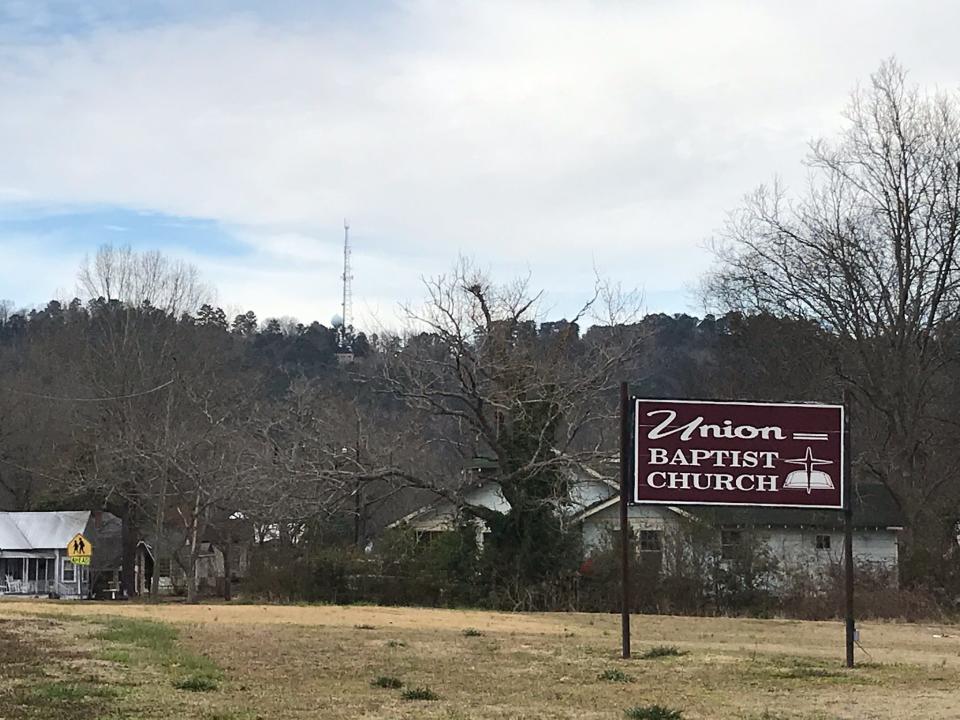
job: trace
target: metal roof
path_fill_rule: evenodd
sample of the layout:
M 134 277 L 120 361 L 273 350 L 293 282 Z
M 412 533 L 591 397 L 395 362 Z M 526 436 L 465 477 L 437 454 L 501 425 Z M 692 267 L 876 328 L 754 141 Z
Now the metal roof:
M 835 510 L 813 510 L 802 508 L 789 508 L 742 506 L 668 506 L 664 507 L 676 513 L 683 512 L 686 516 L 695 518 L 710 525 L 721 527 L 815 527 L 840 530 L 843 526 L 843 514 Z M 854 528 L 902 528 L 906 522 L 903 512 L 889 488 L 880 483 L 864 482 L 854 484 L 852 499 L 852 519 Z M 580 521 L 610 507 L 618 505 L 620 496 L 613 496 L 607 499 L 599 501 L 575 516 L 574 520 Z
M 797 508 L 753 507 L 705 507 L 689 506 L 684 508 L 687 512 L 713 525 L 726 526 L 760 526 L 817 527 L 840 530 L 843 526 L 843 514 L 838 511 Z M 892 493 L 886 485 L 873 482 L 864 482 L 854 484 L 852 498 L 852 523 L 854 528 L 876 528 L 903 527 L 906 522 L 904 515 Z
M 0 512 L 0 550 L 41 550 L 65 547 L 75 534 L 84 532 L 91 515 L 90 511 L 57 511 L 55 512 Z

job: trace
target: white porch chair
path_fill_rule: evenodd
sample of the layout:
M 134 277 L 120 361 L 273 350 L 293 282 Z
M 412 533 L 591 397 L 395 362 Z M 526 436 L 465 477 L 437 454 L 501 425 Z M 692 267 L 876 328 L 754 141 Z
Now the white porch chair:
M 18 593 L 22 592 L 22 580 L 14 579 L 12 576 L 8 575 L 6 577 L 6 582 L 9 593 Z

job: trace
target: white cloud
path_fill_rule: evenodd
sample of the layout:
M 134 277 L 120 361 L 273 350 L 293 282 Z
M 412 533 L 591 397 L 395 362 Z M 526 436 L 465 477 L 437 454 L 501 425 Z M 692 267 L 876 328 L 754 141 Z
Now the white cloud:
M 619 279 L 646 286 L 650 296 L 682 289 L 709 263 L 700 247 L 744 192 L 777 172 L 796 180 L 807 139 L 836 129 L 847 92 L 894 51 L 923 83 L 953 84 L 958 72 L 952 40 L 960 8 L 932 2 L 888 3 L 881 13 L 871 1 L 776 4 L 749 0 L 666 2 L 438 2 L 404 2 L 385 14 L 342 21 L 280 22 L 253 15 L 120 29 L 106 25 L 77 37 L 58 35 L 7 48 L 0 57 L 0 182 L 0 203 L 29 199 L 32 203 L 116 205 L 218 220 L 256 251 L 244 264 L 195 256 L 219 286 L 223 302 L 271 308 L 269 314 L 296 314 L 315 307 L 316 282 L 337 288 L 341 218 L 349 217 L 357 232 L 357 305 L 393 306 L 395 300 L 416 296 L 419 276 L 445 267 L 461 252 L 506 271 L 531 267 L 535 282 L 556 287 L 561 298 L 588 281 L 594 265 Z

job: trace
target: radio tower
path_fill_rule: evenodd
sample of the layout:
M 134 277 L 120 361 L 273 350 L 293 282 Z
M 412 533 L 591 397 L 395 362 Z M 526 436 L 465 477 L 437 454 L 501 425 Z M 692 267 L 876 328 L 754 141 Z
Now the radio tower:
M 349 241 L 349 224 L 345 218 L 344 223 L 344 255 L 342 280 L 343 284 L 342 288 L 341 341 L 341 348 L 349 353 L 349 333 L 352 321 L 352 283 L 353 277 L 350 263 L 351 251 Z

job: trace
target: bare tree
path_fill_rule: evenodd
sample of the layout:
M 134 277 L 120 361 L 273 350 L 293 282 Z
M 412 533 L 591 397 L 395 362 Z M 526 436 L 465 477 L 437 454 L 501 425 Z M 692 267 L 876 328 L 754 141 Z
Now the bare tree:
M 940 401 L 946 368 L 957 358 L 949 340 L 960 318 L 960 272 L 957 245 L 960 234 L 960 118 L 957 94 L 928 95 L 907 84 L 905 71 L 892 59 L 881 66 L 867 87 L 854 93 L 846 116 L 847 126 L 836 142 L 815 141 L 810 154 L 811 182 L 806 194 L 790 201 L 781 185 L 759 188 L 731 218 L 722 242 L 717 245 L 718 269 L 707 281 L 707 291 L 721 306 L 753 312 L 769 312 L 817 321 L 825 331 L 839 380 L 851 388 L 864 409 L 858 434 L 863 465 L 889 485 L 909 510 L 915 530 L 923 525 L 933 499 L 955 475 L 957 452 L 931 453 L 935 438 L 951 431 Z
M 596 310 L 600 287 L 571 321 L 553 324 L 549 335 L 540 335 L 542 294 L 531 292 L 526 279 L 499 286 L 463 260 L 451 275 L 426 281 L 427 300 L 421 308 L 407 307 L 411 328 L 423 328 L 419 334 L 410 333 L 404 349 L 384 362 L 383 376 L 388 388 L 411 408 L 441 424 L 445 430 L 435 442 L 449 446 L 456 463 L 483 454 L 496 459 L 502 485 L 522 487 L 525 480 L 545 471 L 569 469 L 579 464 L 594 462 L 614 447 L 591 431 L 613 424 L 614 403 L 600 401 L 614 389 L 622 363 L 637 348 L 631 343 L 625 344 L 608 335 L 605 342 L 589 345 L 579 342 L 579 324 Z M 611 327 L 622 326 L 623 315 L 612 318 Z
M 176 321 L 182 314 L 195 309 L 207 293 L 194 266 L 167 258 L 158 252 L 137 253 L 128 248 L 103 247 L 79 272 L 80 283 L 90 296 L 86 336 L 67 361 L 77 385 L 87 396 L 114 399 L 91 407 L 82 421 L 85 452 L 90 462 L 80 470 L 87 490 L 103 499 L 124 521 L 123 587 L 129 595 L 135 592 L 134 574 L 135 554 L 141 526 L 151 520 L 163 530 L 157 519 L 163 515 L 168 478 L 148 461 L 156 455 L 170 452 L 159 447 L 170 439 L 171 411 L 176 412 L 185 404 L 182 392 L 179 404 L 170 404 L 179 384 L 198 366 L 197 347 L 187 328 Z M 165 389 L 164 395 L 153 395 L 156 389 Z
M 260 527 L 268 527 L 273 535 L 288 543 L 295 543 L 309 525 L 315 530 L 336 520 L 353 519 L 353 544 L 362 545 L 365 537 L 365 522 L 372 508 L 397 493 L 399 468 L 409 458 L 404 441 L 410 434 L 401 410 L 381 395 L 374 396 L 364 378 L 322 377 L 309 378 L 301 376 L 292 379 L 286 393 L 261 414 L 260 430 L 254 433 L 263 456 L 261 481 L 254 490 L 255 508 L 250 515 Z
M 149 305 L 174 316 L 194 312 L 203 304 L 210 301 L 211 290 L 203 284 L 195 267 L 183 261 L 169 258 L 157 251 L 136 252 L 129 246 L 115 247 L 111 245 L 102 245 L 93 259 L 87 258 L 78 275 L 80 290 L 90 299 L 102 298 L 109 302 L 118 301 L 136 306 Z
M 193 409 L 190 418 L 181 418 L 170 440 L 158 448 L 162 451 L 150 457 L 159 473 L 169 473 L 168 502 L 173 513 L 179 519 L 184 552 L 177 554 L 177 560 L 183 563 L 187 584 L 187 602 L 196 602 L 198 597 L 197 568 L 203 545 L 213 537 L 212 529 L 225 526 L 234 516 L 250 508 L 249 500 L 257 483 L 261 479 L 260 464 L 262 457 L 248 441 L 243 430 L 246 419 L 241 415 L 250 410 L 242 395 L 223 392 L 224 388 L 205 384 L 187 390 Z

